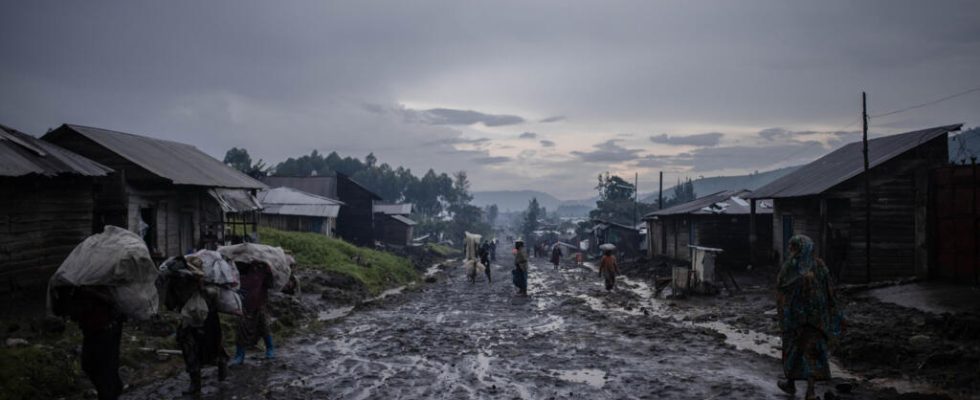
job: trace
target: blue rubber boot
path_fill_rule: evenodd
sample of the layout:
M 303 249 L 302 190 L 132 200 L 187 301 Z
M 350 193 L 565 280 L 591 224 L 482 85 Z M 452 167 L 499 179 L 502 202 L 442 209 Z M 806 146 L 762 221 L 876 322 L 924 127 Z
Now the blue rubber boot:
M 273 343 L 271 335 L 264 336 L 264 340 L 266 351 L 266 359 L 275 359 L 275 347 Z
M 232 362 L 233 365 L 241 365 L 244 363 L 245 355 L 245 350 L 244 348 L 240 346 L 236 346 L 236 352 Z

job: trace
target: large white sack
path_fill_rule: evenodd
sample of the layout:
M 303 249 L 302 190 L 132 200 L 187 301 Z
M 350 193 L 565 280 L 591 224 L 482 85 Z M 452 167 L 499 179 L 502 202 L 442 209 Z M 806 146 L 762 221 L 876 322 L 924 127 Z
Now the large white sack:
M 184 324 L 188 326 L 197 327 L 203 326 L 207 318 L 209 312 L 209 308 L 205 299 L 199 292 L 195 292 L 182 307 L 180 313 Z
M 134 233 L 119 227 L 106 225 L 102 233 L 89 236 L 72 251 L 50 279 L 48 287 L 50 308 L 50 297 L 54 288 L 68 286 L 106 286 L 111 287 L 116 306 L 127 316 L 137 319 L 145 319 L 157 313 L 158 301 L 156 286 L 157 270 L 142 239 Z
M 477 251 L 482 235 L 465 232 L 464 242 L 465 252 L 465 259 L 469 260 L 477 258 Z
M 217 312 L 240 316 L 243 315 L 242 301 L 240 295 L 234 290 L 227 288 L 209 284 L 204 286 L 204 289 L 210 298 L 214 299 L 213 302 Z
M 256 262 L 264 263 L 270 265 L 273 277 L 273 290 L 280 291 L 288 282 L 291 274 L 290 259 L 285 253 L 282 248 L 259 244 L 251 243 L 243 243 L 239 244 L 219 247 L 218 252 L 223 256 L 233 262 L 249 263 Z
M 202 250 L 195 253 L 185 256 L 185 258 L 188 262 L 193 263 L 201 268 L 204 274 L 203 280 L 207 283 L 211 283 L 219 285 L 225 285 L 232 288 L 238 287 L 240 282 L 240 278 L 238 270 L 224 259 L 219 252 L 211 250 Z

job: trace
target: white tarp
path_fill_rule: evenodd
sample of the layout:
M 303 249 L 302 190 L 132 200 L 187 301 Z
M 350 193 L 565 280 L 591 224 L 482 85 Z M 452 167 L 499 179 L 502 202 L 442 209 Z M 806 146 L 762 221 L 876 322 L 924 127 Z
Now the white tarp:
M 608 243 L 606 243 L 599 246 L 600 250 L 607 251 L 614 251 L 616 250 L 616 246 L 614 244 Z
M 287 285 L 291 272 L 291 257 L 287 256 L 282 248 L 259 244 L 249 243 L 239 244 L 219 247 L 218 252 L 223 256 L 233 262 L 249 263 L 258 262 L 269 265 L 273 276 L 273 290 L 279 291 Z
M 465 256 L 464 267 L 468 276 L 473 276 L 476 274 L 483 274 L 486 267 L 480 261 L 477 255 L 477 251 L 482 237 L 481 235 L 465 232 L 464 244 L 465 248 Z
M 48 303 L 49 311 L 51 306 L 51 294 L 54 288 L 68 286 L 106 286 L 110 288 L 116 305 L 123 314 L 138 320 L 145 320 L 158 312 L 158 298 L 156 286 L 157 270 L 142 239 L 133 232 L 114 226 L 105 226 L 103 232 L 88 237 L 73 250 L 50 279 L 48 287 L 49 298 Z
M 211 284 L 222 285 L 232 288 L 238 288 L 240 281 L 239 272 L 233 265 L 225 260 L 219 252 L 211 250 L 202 250 L 195 253 L 185 256 L 186 261 L 193 264 L 202 270 L 204 274 L 204 281 Z

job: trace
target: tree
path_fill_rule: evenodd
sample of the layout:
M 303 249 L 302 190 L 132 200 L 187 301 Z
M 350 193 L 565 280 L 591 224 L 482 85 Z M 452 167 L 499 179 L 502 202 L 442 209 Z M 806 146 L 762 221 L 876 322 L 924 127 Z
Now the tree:
M 247 149 L 234 147 L 227 151 L 223 161 L 225 164 L 233 168 L 254 178 L 259 178 L 268 174 L 269 167 L 260 159 L 257 163 L 253 164 Z
M 678 182 L 674 189 L 674 195 L 669 199 L 665 199 L 664 204 L 664 208 L 685 203 L 693 200 L 697 197 L 695 192 L 693 183 L 691 179 L 687 178 L 683 183 L 678 178 Z
M 655 209 L 654 204 L 640 203 L 635 200 L 635 186 L 621 178 L 607 172 L 605 176 L 599 174 L 599 182 L 596 187 L 599 197 L 596 208 L 589 213 L 590 218 L 615 222 L 627 225 L 631 225 L 644 215 Z
M 535 196 L 529 203 L 528 207 L 524 214 L 523 223 L 521 227 L 521 232 L 528 245 L 530 245 L 535 231 L 538 230 L 539 224 L 538 220 L 540 219 L 541 208 Z
M 486 215 L 487 223 L 494 226 L 497 219 L 499 215 L 499 210 L 497 204 L 491 204 L 486 207 Z

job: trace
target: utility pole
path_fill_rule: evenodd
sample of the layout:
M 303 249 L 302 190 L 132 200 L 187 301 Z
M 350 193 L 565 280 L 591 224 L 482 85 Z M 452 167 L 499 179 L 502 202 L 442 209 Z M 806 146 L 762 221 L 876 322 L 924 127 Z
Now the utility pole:
M 868 124 L 868 120 L 866 96 L 866 92 L 862 92 L 862 101 L 863 141 L 863 149 L 865 184 L 865 256 L 866 278 L 869 284 L 872 278 L 871 273 L 871 207 L 872 203 L 871 194 L 871 184 L 869 170 Z
M 638 187 L 638 172 L 635 172 L 634 187 L 634 213 L 633 228 L 637 227 L 638 221 L 638 196 L 639 192 Z
M 662 210 L 663 208 L 663 171 L 660 171 L 659 184 L 658 208 L 658 210 Z

